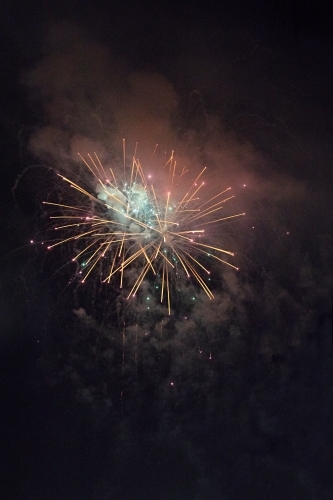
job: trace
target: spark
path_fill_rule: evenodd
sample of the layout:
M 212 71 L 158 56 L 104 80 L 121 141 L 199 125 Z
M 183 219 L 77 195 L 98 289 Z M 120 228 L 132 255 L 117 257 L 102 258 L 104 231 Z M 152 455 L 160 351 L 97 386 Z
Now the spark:
M 169 167 L 169 185 L 163 196 L 159 194 L 162 190 L 160 185 L 152 185 L 151 174 L 146 175 L 138 159 L 134 156 L 130 167 L 126 166 L 125 155 L 125 141 L 123 141 L 123 172 L 118 173 L 110 168 L 111 178 L 95 152 L 86 159 L 79 155 L 93 178 L 95 186 L 83 186 L 67 177 L 59 174 L 60 180 L 73 189 L 77 196 L 74 203 L 44 202 L 48 207 L 53 207 L 54 213 L 49 218 L 59 222 L 53 229 L 65 233 L 65 237 L 61 237 L 47 246 L 48 250 L 66 243 L 75 243 L 76 254 L 69 260 L 78 262 L 80 266 L 80 279 L 83 284 L 99 263 L 103 266 L 103 282 L 108 283 L 118 278 L 118 287 L 124 289 L 128 299 L 136 295 L 146 277 L 153 275 L 158 280 L 159 300 L 167 304 L 168 313 L 171 314 L 172 297 L 176 282 L 182 274 L 196 283 L 210 299 L 215 298 L 207 282 L 212 271 L 205 266 L 208 259 L 239 269 L 220 255 L 234 256 L 234 253 L 215 244 L 209 244 L 209 236 L 204 233 L 214 225 L 246 214 L 240 213 L 229 216 L 221 216 L 225 203 L 234 197 L 226 194 L 231 188 L 224 189 L 208 199 L 205 193 L 202 178 L 206 166 L 185 191 L 180 192 L 184 182 L 183 178 L 188 171 L 183 168 L 179 175 L 173 151 L 170 158 L 165 165 Z

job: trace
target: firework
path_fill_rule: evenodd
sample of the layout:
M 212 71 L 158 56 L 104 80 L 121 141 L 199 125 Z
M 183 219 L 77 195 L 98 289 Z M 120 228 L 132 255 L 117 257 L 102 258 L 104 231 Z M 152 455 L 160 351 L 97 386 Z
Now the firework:
M 49 217 L 59 223 L 55 228 L 63 236 L 63 231 L 68 231 L 67 235 L 56 240 L 48 249 L 70 242 L 74 244 L 75 254 L 71 259 L 79 264 L 80 279 L 84 283 L 94 270 L 99 270 L 103 282 L 109 283 L 118 281 L 118 286 L 125 291 L 127 298 L 135 296 L 147 276 L 154 276 L 159 295 L 160 301 L 166 303 L 170 315 L 171 309 L 171 299 L 175 285 L 179 279 L 185 277 L 195 282 L 212 300 L 213 294 L 207 282 L 210 274 L 209 261 L 214 261 L 238 269 L 225 259 L 234 253 L 211 243 L 206 239 L 205 229 L 226 220 L 244 215 L 238 214 L 223 217 L 221 213 L 225 203 L 233 197 L 228 187 L 207 200 L 202 179 L 205 168 L 189 183 L 186 191 L 182 190 L 188 172 L 184 168 L 179 172 L 173 153 L 165 166 L 168 177 L 168 188 L 161 195 L 161 186 L 154 186 L 150 177 L 146 175 L 138 159 L 134 157 L 131 166 L 126 169 L 125 158 L 123 172 L 117 173 L 111 168 L 105 169 L 96 153 L 85 158 L 80 155 L 96 186 L 86 188 L 61 174 L 57 175 L 76 192 L 75 203 L 44 202 L 57 212 Z

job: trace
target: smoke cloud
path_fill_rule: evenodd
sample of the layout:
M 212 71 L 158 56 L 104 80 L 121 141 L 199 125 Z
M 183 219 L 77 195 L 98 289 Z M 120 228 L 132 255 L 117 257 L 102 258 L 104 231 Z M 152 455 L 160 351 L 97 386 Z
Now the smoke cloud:
M 186 25 L 187 11 L 175 47 L 160 65 L 133 64 L 94 35 L 70 22 L 51 23 L 47 28 L 40 60 L 21 76 L 37 126 L 29 137 L 29 150 L 39 163 L 76 178 L 85 168 L 80 158 L 96 152 L 105 166 L 122 163 L 122 142 L 125 137 L 127 159 L 135 153 L 144 166 L 162 165 L 174 149 L 178 163 L 197 171 L 206 166 L 205 185 L 209 193 L 231 186 L 236 197 L 229 202 L 234 213 L 246 212 L 244 219 L 224 225 L 212 238 L 220 239 L 234 251 L 239 272 L 223 266 L 214 267 L 211 278 L 214 301 L 192 287 L 190 280 L 180 283 L 169 314 L 147 279 L 142 284 L 141 294 L 127 299 L 120 290 L 101 282 L 98 270 L 84 285 L 73 280 L 72 269 L 79 271 L 59 246 L 47 254 L 40 244 L 35 257 L 14 260 L 13 267 L 22 269 L 23 280 L 13 280 L 11 271 L 5 281 L 13 284 L 1 294 L 2 300 L 11 300 L 9 311 L 25 311 L 14 324 L 24 337 L 28 324 L 40 350 L 26 368 L 30 376 L 22 402 L 32 401 L 28 418 L 20 427 L 29 429 L 29 439 L 18 434 L 8 448 L 28 442 L 22 456 L 34 458 L 25 472 L 27 488 L 36 498 L 63 497 L 68 484 L 68 498 L 187 498 L 193 500 L 244 498 L 244 491 L 258 498 L 318 498 L 330 498 L 327 467 L 331 432 L 329 422 L 331 379 L 331 325 L 332 243 L 326 166 L 319 170 L 324 180 L 316 179 L 316 162 L 326 165 L 327 135 L 321 134 L 320 105 L 316 102 L 320 74 L 305 88 L 295 64 L 297 49 L 286 63 L 283 57 L 289 47 L 276 51 L 264 47 L 249 29 L 238 30 L 237 38 L 226 22 L 206 37 Z M 219 35 L 224 49 L 219 55 L 211 50 L 213 37 Z M 112 189 L 99 191 L 98 197 L 112 199 Z M 136 279 L 139 271 L 130 265 L 126 276 Z M 151 157 L 157 143 L 159 147 L 152 163 Z M 134 30 L 134 16 L 127 21 Z M 3 321 L 11 325 L 6 312 Z M 16 232 L 22 230 L 15 220 Z

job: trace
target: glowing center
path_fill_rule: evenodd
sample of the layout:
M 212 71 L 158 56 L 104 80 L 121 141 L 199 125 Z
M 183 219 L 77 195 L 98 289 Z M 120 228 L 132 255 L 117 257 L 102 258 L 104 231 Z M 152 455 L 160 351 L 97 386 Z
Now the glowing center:
M 165 244 L 170 246 L 174 240 L 174 236 L 169 233 L 168 231 L 164 231 L 162 234 L 163 240 Z

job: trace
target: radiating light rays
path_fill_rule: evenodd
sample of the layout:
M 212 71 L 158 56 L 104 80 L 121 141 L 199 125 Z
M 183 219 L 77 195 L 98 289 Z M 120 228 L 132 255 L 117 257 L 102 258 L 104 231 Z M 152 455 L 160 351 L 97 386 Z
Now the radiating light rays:
M 213 244 L 205 233 L 205 226 L 210 227 L 223 221 L 245 215 L 241 213 L 221 217 L 225 203 L 233 197 L 229 195 L 230 188 L 224 189 L 210 198 L 206 198 L 203 177 L 206 167 L 198 174 L 185 190 L 187 170 L 183 168 L 179 174 L 173 152 L 164 167 L 169 168 L 167 189 L 162 183 L 154 185 L 151 181 L 151 176 L 146 175 L 138 159 L 134 157 L 130 167 L 126 167 L 125 150 L 123 171 L 118 172 L 114 169 L 104 167 L 96 153 L 86 159 L 79 155 L 94 180 L 95 186 L 81 185 L 62 175 L 58 174 L 62 181 L 74 190 L 75 203 L 43 202 L 56 212 L 49 217 L 58 223 L 53 229 L 61 233 L 61 237 L 48 246 L 48 250 L 66 243 L 75 242 L 75 253 L 70 260 L 79 262 L 81 279 L 83 283 L 98 267 L 103 283 L 115 282 L 119 288 L 124 289 L 127 297 L 135 296 L 146 278 L 158 280 L 160 301 L 166 303 L 170 315 L 175 284 L 179 280 L 192 278 L 211 300 L 214 296 L 205 277 L 210 276 L 209 261 L 215 261 L 237 269 L 235 265 L 222 258 L 223 255 L 234 256 L 233 252 Z

